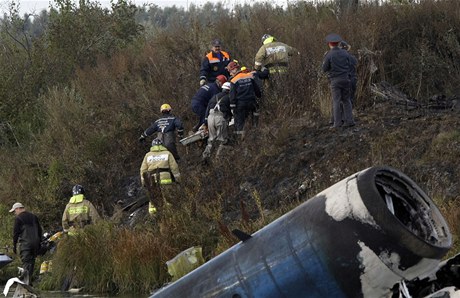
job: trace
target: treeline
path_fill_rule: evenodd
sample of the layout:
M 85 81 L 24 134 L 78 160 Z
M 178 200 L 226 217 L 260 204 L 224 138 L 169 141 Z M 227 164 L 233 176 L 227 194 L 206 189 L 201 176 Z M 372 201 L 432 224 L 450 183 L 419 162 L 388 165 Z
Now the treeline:
M 163 262 L 198 239 L 206 245 L 207 258 L 231 244 L 215 229 L 206 229 L 210 222 L 222 222 L 227 215 L 221 210 L 227 200 L 240 194 L 239 185 L 245 177 L 256 177 L 265 160 L 277 154 L 289 139 L 296 120 L 327 121 L 330 111 L 330 100 L 327 81 L 319 68 L 326 49 L 324 37 L 331 32 L 339 33 L 352 47 L 352 53 L 359 58 L 359 82 L 356 110 L 365 110 L 373 105 L 368 88 L 372 82 L 388 81 L 422 102 L 435 94 L 457 94 L 460 78 L 460 2 L 456 0 L 422 1 L 418 4 L 365 4 L 346 10 L 334 3 L 293 2 L 284 8 L 265 3 L 227 8 L 221 5 L 207 4 L 201 7 L 192 6 L 188 9 L 151 7 L 139 8 L 126 1 L 115 2 L 110 10 L 101 8 L 96 2 L 80 1 L 78 6 L 71 0 L 57 0 L 53 10 L 34 16 L 19 16 L 14 10 L 2 18 L 0 32 L 0 204 L 2 225 L 6 229 L 0 235 L 2 243 L 10 242 L 8 231 L 12 222 L 5 212 L 15 201 L 20 201 L 39 216 L 46 230 L 59 229 L 61 216 L 73 184 L 83 184 L 92 200 L 106 219 L 113 215 L 113 203 L 121 197 L 127 177 L 137 177 L 141 160 L 148 148 L 138 145 L 137 139 L 143 128 L 159 115 L 159 106 L 166 101 L 172 105 L 174 113 L 180 116 L 189 130 L 196 119 L 190 108 L 190 99 L 199 87 L 198 71 L 201 60 L 212 39 L 218 37 L 224 42 L 224 46 L 241 64 L 251 68 L 263 34 L 268 33 L 302 52 L 292 63 L 291 78 L 278 91 L 264 94 L 265 107 L 257 143 L 258 155 L 251 158 L 236 154 L 232 157 L 233 163 L 212 176 L 216 184 L 209 182 L 211 173 L 196 168 L 196 164 L 185 162 L 181 169 L 186 178 L 182 200 L 188 203 L 161 226 L 162 230 L 148 229 L 148 233 L 163 240 L 150 250 L 157 269 Z M 138 286 L 135 290 L 144 292 L 168 279 L 160 268 L 149 281 L 137 281 L 134 268 L 131 277 L 125 279 Z M 110 267 L 98 284 L 86 285 L 89 290 L 104 290 L 115 269 Z M 251 225 L 249 231 L 271 220 L 262 216 L 262 220 Z M 140 233 L 129 237 L 134 248 L 137 237 L 147 237 Z M 315 183 L 318 190 L 327 186 L 330 180 Z M 160 258 L 153 254 L 160 248 L 167 253 Z M 259 207 L 263 210 L 260 197 L 253 194 Z M 109 230 L 116 235 L 124 235 L 125 231 Z M 297 178 L 303 176 L 301 171 L 291 174 Z M 279 132 L 276 139 L 271 131 L 276 128 Z M 117 285 L 127 291 L 130 285 Z M 350 170 L 359 170 L 357 162 Z M 273 175 L 266 178 L 277 183 Z

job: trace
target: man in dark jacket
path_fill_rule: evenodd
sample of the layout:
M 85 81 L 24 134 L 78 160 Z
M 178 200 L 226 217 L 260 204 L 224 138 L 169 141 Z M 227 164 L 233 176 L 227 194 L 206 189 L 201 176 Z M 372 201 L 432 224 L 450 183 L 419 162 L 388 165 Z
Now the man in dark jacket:
M 26 211 L 24 205 L 20 203 L 15 203 L 9 211 L 11 214 L 13 211 L 16 217 L 15 219 L 13 233 L 13 251 L 16 255 L 18 246 L 19 246 L 19 252 L 22 263 L 23 269 L 27 270 L 31 281 L 34 270 L 35 261 L 40 245 L 42 234 L 42 230 L 38 218 L 30 212 Z
M 230 105 L 233 110 L 234 108 L 235 128 L 235 133 L 238 138 L 243 138 L 244 127 L 247 117 L 252 114 L 257 113 L 258 107 L 257 98 L 261 98 L 262 94 L 260 88 L 251 72 L 248 73 L 240 71 L 240 67 L 237 63 L 232 61 L 227 67 L 229 70 L 232 77 L 231 81 L 230 98 Z
M 166 103 L 160 106 L 160 112 L 162 113 L 162 117 L 158 119 L 148 128 L 142 133 L 139 139 L 140 142 L 144 142 L 147 136 L 157 133 L 156 139 L 160 139 L 166 148 L 173 154 L 176 161 L 179 161 L 180 157 L 177 150 L 176 145 L 176 131 L 179 138 L 182 138 L 184 135 L 184 128 L 182 122 L 179 118 L 175 116 L 171 113 L 172 109 L 169 104 Z
M 329 79 L 333 103 L 333 111 L 334 119 L 333 128 L 346 127 L 354 126 L 355 125 L 352 113 L 352 108 L 350 100 L 351 81 L 350 80 L 350 69 L 351 59 L 349 53 L 345 50 L 340 48 L 339 44 L 342 39 L 338 34 L 330 34 L 326 37 L 326 41 L 330 49 L 326 54 L 323 60 L 322 68 L 327 74 Z M 341 109 L 341 105 L 343 105 L 343 110 Z
M 223 84 L 228 80 L 224 75 L 218 75 L 215 82 L 209 83 L 202 86 L 200 88 L 192 98 L 192 102 L 191 103 L 193 112 L 198 115 L 199 121 L 197 125 L 193 127 L 192 131 L 196 132 L 205 122 L 205 116 L 207 107 L 210 99 L 215 95 L 220 92 L 221 92 L 221 88 Z
M 229 75 L 226 67 L 231 60 L 230 55 L 225 51 L 221 50 L 222 44 L 219 39 L 214 39 L 211 43 L 212 48 L 210 52 L 205 56 L 202 62 L 200 70 L 200 87 L 208 83 L 213 83 L 216 79 L 218 75 L 224 75 L 227 79 Z

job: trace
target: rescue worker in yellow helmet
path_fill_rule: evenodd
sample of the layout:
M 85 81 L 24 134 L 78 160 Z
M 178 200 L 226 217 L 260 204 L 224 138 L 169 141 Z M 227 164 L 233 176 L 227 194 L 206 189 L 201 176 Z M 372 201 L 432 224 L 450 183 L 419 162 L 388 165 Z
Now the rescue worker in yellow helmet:
M 227 67 L 232 77 L 229 97 L 230 101 L 230 108 L 234 111 L 235 129 L 234 133 L 236 134 L 237 139 L 242 139 L 244 135 L 244 128 L 246 120 L 250 114 L 258 113 L 258 107 L 257 98 L 261 98 L 262 94 L 261 90 L 252 72 L 249 73 L 241 72 L 241 67 L 236 62 L 231 62 Z
M 182 122 L 180 118 L 172 114 L 172 107 L 166 103 L 161 105 L 160 110 L 162 116 L 154 122 L 142 133 L 139 139 L 140 142 L 144 142 L 147 137 L 157 132 L 156 138 L 161 139 L 164 145 L 174 156 L 177 162 L 180 158 L 178 151 L 176 147 L 176 130 L 178 138 L 183 138 L 184 134 L 184 128 Z
M 73 195 L 70 199 L 64 211 L 62 218 L 62 224 L 64 231 L 67 231 L 75 229 L 82 228 L 87 225 L 96 223 L 100 218 L 99 214 L 94 206 L 90 201 L 86 199 L 84 194 L 85 192 L 84 187 L 78 184 L 73 187 L 72 192 Z
M 255 64 L 254 69 L 259 72 L 259 77 L 262 79 L 266 79 L 269 75 L 286 73 L 288 68 L 289 61 L 291 56 L 300 54 L 297 49 L 286 44 L 278 41 L 277 42 L 276 38 L 268 34 L 264 34 L 262 37 L 262 41 L 263 45 L 259 49 L 255 57 Z
M 153 216 L 157 211 L 156 207 L 161 208 L 171 199 L 172 199 L 174 194 L 173 183 L 180 183 L 180 174 L 178 165 L 172 153 L 168 151 L 159 138 L 152 141 L 152 145 L 149 152 L 145 156 L 141 165 L 140 170 L 141 183 L 143 187 L 146 187 L 149 195 L 149 213 Z

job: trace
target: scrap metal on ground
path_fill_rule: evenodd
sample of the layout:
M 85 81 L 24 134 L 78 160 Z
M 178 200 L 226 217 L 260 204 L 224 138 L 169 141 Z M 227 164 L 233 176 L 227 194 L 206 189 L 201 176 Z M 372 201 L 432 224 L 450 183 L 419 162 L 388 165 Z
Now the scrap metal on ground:
M 403 297 L 398 286 L 406 281 L 428 278 L 440 267 L 441 260 L 452 246 L 452 237 L 446 222 L 432 200 L 406 175 L 390 167 L 372 167 L 354 174 L 318 194 L 255 233 L 250 235 L 238 230 L 233 231 L 242 241 L 178 280 L 154 293 L 150 298 L 179 297 L 230 297 L 235 298 L 258 297 L 373 297 Z

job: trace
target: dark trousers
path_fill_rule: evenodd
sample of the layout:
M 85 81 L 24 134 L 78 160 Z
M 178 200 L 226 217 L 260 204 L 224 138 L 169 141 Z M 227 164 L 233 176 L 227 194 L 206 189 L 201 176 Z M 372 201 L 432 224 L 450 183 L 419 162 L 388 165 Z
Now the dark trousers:
M 235 120 L 235 133 L 238 134 L 242 134 L 244 129 L 245 123 L 249 115 L 253 115 L 257 110 L 257 103 L 255 99 L 253 100 L 238 101 L 237 105 L 236 106 L 234 118 Z
M 343 125 L 353 125 L 354 121 L 352 113 L 352 107 L 350 97 L 351 83 L 349 79 L 334 78 L 330 80 L 330 85 L 333 103 L 334 127 L 339 127 Z
M 158 134 L 157 138 L 161 139 L 164 145 L 173 155 L 176 161 L 179 161 L 180 159 L 176 145 L 175 131 L 170 131 L 166 133 L 158 133 Z
M 32 278 L 34 271 L 35 264 L 36 254 L 35 250 L 29 249 L 20 249 L 20 256 L 22 263 L 22 265 L 23 269 L 27 270 L 27 271 L 29 275 L 29 284 L 32 280 Z

